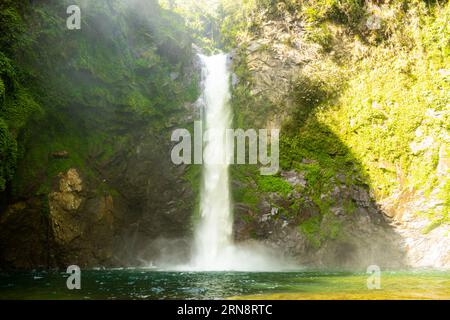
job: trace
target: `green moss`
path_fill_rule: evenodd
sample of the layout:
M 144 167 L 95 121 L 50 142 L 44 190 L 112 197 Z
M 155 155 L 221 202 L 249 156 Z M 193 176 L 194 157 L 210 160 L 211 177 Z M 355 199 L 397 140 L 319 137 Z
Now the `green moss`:
M 259 176 L 257 180 L 257 183 L 260 190 L 264 192 L 274 192 L 278 194 L 282 195 L 285 197 L 290 193 L 291 193 L 293 189 L 291 185 L 286 181 L 280 177 L 274 176 Z
M 322 122 L 328 125 L 338 138 L 348 146 L 362 164 L 373 186 L 378 200 L 388 197 L 399 190 L 411 187 L 428 195 L 444 180 L 436 175 L 439 147 L 449 144 L 438 137 L 448 132 L 448 100 L 449 82 L 437 72 L 449 68 L 448 59 L 450 46 L 437 39 L 436 29 L 449 33 L 443 18 L 448 17 L 449 5 L 445 7 L 436 7 L 434 12 L 429 12 L 420 5 L 416 13 L 420 17 L 426 17 L 424 22 L 418 26 L 402 27 L 397 34 L 388 40 L 386 45 L 374 48 L 369 56 L 357 65 L 358 75 L 350 82 L 335 106 L 319 116 Z M 424 138 L 434 140 L 433 144 L 418 152 L 413 152 L 411 146 L 422 142 Z M 412 44 L 408 47 L 401 41 L 400 36 L 411 38 Z M 434 116 L 430 114 L 442 112 L 442 116 Z
M 329 51 L 333 48 L 332 47 L 333 36 L 326 23 L 322 23 L 319 27 L 308 26 L 307 29 L 307 39 L 312 42 L 319 44 L 320 44 L 325 51 Z
M 354 213 L 357 207 L 356 208 L 356 203 L 351 199 L 347 199 L 344 204 L 345 212 L 350 215 Z
M 129 94 L 125 103 L 130 107 L 132 111 L 138 113 L 136 114 L 145 115 L 150 115 L 154 114 L 155 110 L 153 105 L 151 101 L 144 96 L 138 91 L 134 91 Z
M 317 248 L 321 246 L 323 242 L 329 239 L 336 239 L 341 234 L 342 226 L 342 222 L 333 215 L 327 215 L 322 216 L 322 215 L 315 216 L 310 218 L 299 225 L 299 231 L 306 236 L 311 245 Z
M 431 222 L 431 223 L 422 230 L 423 235 L 424 234 L 427 234 L 436 228 L 440 226 L 443 222 L 443 220 L 441 219 L 436 219 L 432 221 Z
M 317 216 L 310 218 L 301 224 L 299 226 L 299 231 L 306 236 L 308 240 L 312 245 L 316 247 L 320 247 L 321 241 L 322 240 L 320 236 L 321 232 L 320 228 L 321 222 L 321 218 L 320 216 Z
M 285 120 L 282 127 L 280 146 L 280 164 L 283 170 L 294 170 L 304 175 L 307 185 L 299 191 L 313 201 L 321 213 L 301 224 L 300 229 L 314 245 L 320 246 L 323 239 L 338 237 L 341 229 L 338 219 L 329 213 L 334 204 L 326 194 L 337 185 L 368 185 L 379 202 L 407 189 L 426 196 L 423 201 L 440 201 L 439 205 L 422 214 L 430 219 L 431 223 L 424 233 L 448 221 L 450 191 L 448 187 L 448 175 L 437 173 L 440 149 L 450 150 L 447 139 L 450 128 L 448 97 L 450 90 L 448 78 L 450 45 L 448 23 L 450 6 L 447 2 L 403 1 L 392 1 L 382 6 L 378 14 L 382 20 L 380 30 L 368 30 L 365 20 L 371 15 L 363 1 L 322 1 L 285 1 L 276 3 L 269 1 L 246 1 L 241 8 L 226 7 L 225 12 L 237 12 L 225 18 L 223 30 L 229 47 L 237 47 L 236 40 L 257 39 L 265 22 L 273 18 L 278 21 L 289 13 L 291 17 L 298 17 L 304 26 L 306 39 L 323 47 L 316 61 L 307 64 L 293 81 L 288 103 L 272 104 L 261 93 L 258 98 L 252 95 L 252 78 L 246 59 L 245 44 L 238 49 L 235 69 L 240 81 L 233 93 L 232 103 L 235 114 L 235 127 L 264 127 L 280 113 Z M 247 180 L 244 174 L 235 176 L 245 185 L 235 192 L 235 198 L 253 205 L 255 197 L 267 197 L 267 192 L 276 192 L 281 195 L 289 193 L 284 184 L 275 177 L 261 183 L 257 173 L 250 173 L 254 180 Z M 295 216 L 305 204 L 298 200 L 292 200 L 286 209 L 288 216 Z M 345 199 L 343 205 L 347 214 L 355 213 L 356 205 L 352 199 Z M 425 137 L 433 143 L 413 153 L 412 146 L 421 144 Z M 260 51 L 271 51 L 263 46 Z
M 200 203 L 202 176 L 202 165 L 189 165 L 183 177 L 184 180 L 189 182 L 191 186 L 194 196 L 194 211 L 192 217 L 194 223 L 199 218 L 200 214 Z
M 17 7 L 21 5 L 13 2 L 15 1 L 8 0 L 4 0 L 0 5 L 0 41 L 2 50 L 3 52 L 3 48 L 9 50 L 13 49 L 17 42 L 20 38 L 20 36 L 24 29 L 23 22 Z
M 260 198 L 260 194 L 255 190 L 251 188 L 247 187 L 236 187 L 238 188 L 233 188 L 233 198 L 234 202 L 238 203 L 242 203 L 248 205 L 251 209 L 256 209 L 256 206 L 259 202 Z
M 40 205 L 41 214 L 42 216 L 47 217 L 50 215 L 50 209 L 48 197 L 48 194 L 46 194 L 41 197 L 41 207 Z
M 317 1 L 308 1 L 303 8 L 304 15 L 307 21 L 311 23 L 318 23 L 329 20 L 345 24 L 351 27 L 356 27 L 365 13 L 364 6 L 364 1 L 358 0 L 319 0 Z
M 4 120 L 0 117 L 0 191 L 3 191 L 5 189 L 7 181 L 11 180 L 15 172 L 16 163 L 17 159 L 17 145 L 16 141 L 12 136 L 7 125 Z
M 51 190 L 52 180 L 60 173 L 65 172 L 71 168 L 77 168 L 87 176 L 91 173 L 86 164 L 88 158 L 89 144 L 89 137 L 75 134 L 76 130 L 72 131 L 67 127 L 59 134 L 48 127 L 38 135 L 35 135 L 32 141 L 33 146 L 28 146 L 25 154 L 19 166 L 16 178 L 13 182 L 13 192 L 17 196 L 33 192 L 38 195 L 46 194 Z M 52 153 L 62 151 L 67 151 L 70 156 L 66 159 L 57 159 L 52 157 Z
M 8 123 L 11 129 L 20 129 L 26 125 L 30 117 L 38 113 L 42 114 L 42 108 L 28 92 L 21 88 L 17 88 L 13 95 L 8 95 L 5 100 L 1 113 L 4 118 Z
M 179 16 L 160 8 L 156 1 L 147 1 L 143 10 L 137 12 L 133 6 L 110 4 L 100 1 L 90 5 L 83 18 L 82 32 L 69 32 L 64 28 L 65 18 L 60 14 L 66 10 L 66 2 L 24 3 L 6 0 L 0 3 L 0 101 L 1 137 L 0 192 L 11 179 L 14 197 L 21 197 L 33 194 L 44 194 L 50 190 L 53 177 L 71 167 L 76 167 L 86 175 L 95 178 L 99 174 L 92 169 L 95 161 L 105 162 L 119 149 L 126 149 L 126 142 L 139 130 L 148 125 L 156 136 L 166 125 L 167 119 L 178 116 L 186 101 L 192 102 L 197 98 L 198 78 L 187 75 L 188 66 L 192 57 L 190 39 Z M 53 159 L 52 153 L 63 150 L 68 151 L 69 159 Z M 176 79 L 171 78 L 172 73 L 179 75 Z
M 244 204 L 255 210 L 258 203 L 259 203 L 261 195 L 261 191 L 252 186 L 256 185 L 256 181 L 258 174 L 258 170 L 256 166 L 248 165 L 233 165 L 230 170 L 230 174 L 232 181 L 236 181 L 237 185 L 233 184 L 231 190 L 234 203 L 239 203 Z

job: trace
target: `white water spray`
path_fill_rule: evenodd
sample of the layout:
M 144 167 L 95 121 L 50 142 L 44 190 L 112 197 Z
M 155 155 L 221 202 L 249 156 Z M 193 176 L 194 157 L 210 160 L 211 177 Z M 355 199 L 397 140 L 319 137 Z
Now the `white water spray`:
M 206 134 L 204 138 L 204 160 L 202 188 L 200 208 L 200 220 L 197 226 L 195 236 L 193 265 L 198 268 L 209 270 L 223 269 L 229 258 L 225 254 L 232 245 L 232 217 L 229 184 L 229 170 L 226 158 L 227 154 L 226 145 L 226 129 L 231 128 L 231 114 L 229 104 L 230 97 L 229 86 L 228 55 L 220 54 L 210 57 L 200 56 L 203 64 L 203 76 L 204 126 L 206 131 L 215 134 Z
M 203 117 L 205 133 L 203 151 L 204 162 L 200 209 L 200 219 L 196 227 L 193 254 L 190 265 L 180 268 L 199 271 L 223 271 L 227 270 L 242 271 L 273 271 L 284 269 L 288 266 L 268 253 L 267 249 L 257 243 L 236 246 L 233 242 L 232 235 L 233 218 L 230 193 L 229 168 L 226 157 L 233 153 L 228 153 L 226 139 L 226 130 L 231 128 L 230 86 L 229 55 L 219 54 L 210 57 L 200 56 L 203 66 L 202 74 L 203 78 L 203 93 L 204 113 Z

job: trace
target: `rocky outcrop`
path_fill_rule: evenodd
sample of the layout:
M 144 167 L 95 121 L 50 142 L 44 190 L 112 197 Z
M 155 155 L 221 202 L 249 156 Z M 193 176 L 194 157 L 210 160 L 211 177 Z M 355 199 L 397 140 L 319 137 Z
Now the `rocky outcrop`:
M 161 239 L 181 239 L 178 246 L 188 246 L 181 240 L 190 236 L 191 217 L 194 209 L 195 197 L 190 182 L 185 179 L 187 166 L 176 166 L 172 164 L 170 154 L 171 149 L 170 138 L 171 131 L 167 130 L 160 136 L 150 134 L 140 135 L 133 140 L 132 146 L 118 150 L 116 154 L 107 161 L 99 161 L 96 169 L 107 183 L 120 193 L 127 206 L 123 219 L 123 228 L 117 238 L 116 262 L 134 265 L 145 264 L 163 254 L 164 247 L 153 244 Z
M 174 166 L 170 160 L 170 136 L 171 130 L 167 129 L 161 136 L 154 135 L 150 129 L 146 133 L 142 133 L 130 138 L 131 143 L 127 144 L 114 145 L 114 154 L 106 159 L 101 152 L 92 151 L 90 172 L 94 171 L 96 175 L 87 177 L 80 168 L 71 168 L 55 177 L 51 190 L 46 196 L 31 197 L 26 200 L 9 205 L 6 210 L 0 217 L 0 268 L 64 267 L 73 264 L 92 267 L 100 266 L 145 265 L 161 256 L 166 254 L 167 247 L 161 245 L 161 240 L 168 245 L 172 239 L 176 239 L 176 248 L 180 255 L 188 251 L 189 245 L 185 239 L 190 237 L 191 217 L 195 201 L 191 183 L 184 178 L 187 166 Z
M 59 188 L 48 195 L 49 210 L 49 231 L 52 236 L 53 245 L 57 254 L 58 263 L 68 263 L 73 260 L 73 264 L 82 265 L 88 265 L 94 262 L 99 265 L 107 264 L 111 261 L 113 253 L 112 245 L 114 237 L 115 223 L 114 202 L 112 196 L 108 194 L 100 196 L 95 196 L 89 192 L 86 187 L 83 187 L 83 182 L 77 170 L 73 168 L 64 173 L 59 175 Z
M 92 170 L 96 172 L 95 177 L 85 177 L 80 168 L 71 168 L 55 177 L 52 189 L 47 196 L 34 197 L 9 205 L 0 217 L 0 267 L 24 269 L 38 267 L 66 267 L 74 263 L 81 267 L 146 265 L 164 254 L 172 239 L 177 239 L 175 247 L 180 255 L 188 251 L 189 245 L 184 239 L 189 237 L 191 217 L 195 199 L 190 182 L 184 178 L 187 167 L 172 165 L 170 159 L 170 130 L 160 137 L 149 134 L 142 134 L 136 137 L 132 144 L 117 146 L 114 155 L 104 160 L 101 153 L 91 153 Z
M 48 218 L 43 210 L 45 204 L 45 200 L 40 198 L 33 198 L 9 206 L 3 213 L 0 219 L 0 248 L 1 264 L 2 268 L 12 268 L 29 269 L 41 266 L 46 266 L 50 265 L 50 235 Z
M 396 194 L 396 196 L 388 199 L 383 203 L 384 212 L 392 218 L 391 221 L 392 228 L 399 234 L 400 238 L 398 245 L 405 251 L 405 260 L 407 264 L 414 267 L 429 268 L 449 268 L 450 264 L 450 226 L 440 220 L 445 212 L 435 217 L 433 222 L 426 214 L 419 215 L 418 212 L 426 212 L 432 209 L 439 209 L 443 201 L 433 194 L 426 198 L 424 194 L 410 189 Z
M 364 143 L 358 135 L 353 118 L 348 121 L 354 132 L 355 145 L 346 145 L 346 141 L 326 128 L 328 124 L 323 118 L 340 119 L 330 114 L 340 111 L 331 107 L 333 111 L 315 116 L 315 112 L 339 104 L 332 97 L 341 95 L 341 85 L 352 72 L 360 72 L 350 66 L 364 59 L 371 49 L 369 35 L 367 44 L 354 40 L 354 28 L 332 19 L 320 25 L 326 30 L 322 39 L 314 39 L 317 25 L 310 25 L 302 6 L 280 4 L 255 7 L 248 18 L 257 26 L 238 33 L 235 64 L 238 75 L 236 95 L 236 110 L 246 115 L 244 123 L 251 127 L 282 128 L 282 137 L 293 131 L 298 135 L 290 137 L 293 143 L 281 148 L 281 153 L 292 154 L 291 146 L 302 145 L 297 153 L 318 154 L 317 159 L 310 162 L 294 155 L 280 176 L 291 185 L 294 191 L 286 197 L 280 192 L 270 193 L 259 191 L 257 204 L 239 203 L 235 206 L 237 240 L 254 238 L 261 239 L 290 254 L 296 255 L 301 263 L 318 266 L 366 267 L 371 264 L 389 267 L 421 267 L 450 268 L 449 253 L 450 241 L 448 219 L 449 151 L 449 138 L 445 123 L 448 118 L 447 110 L 423 109 L 425 114 L 406 150 L 402 151 L 411 162 L 407 173 L 401 171 L 404 159 L 389 162 L 378 156 L 374 169 L 367 159 L 372 149 L 360 153 L 357 159 L 353 157 L 351 148 Z M 320 142 L 328 139 L 345 152 L 353 165 L 346 171 L 338 172 L 341 168 L 332 168 L 336 175 L 315 185 L 309 185 L 302 167 L 312 164 L 320 173 L 329 172 L 329 163 L 336 163 L 336 153 L 328 151 L 329 144 Z M 367 33 L 373 32 L 373 20 L 361 21 L 358 32 Z M 370 181 L 366 172 L 379 170 L 380 181 Z M 389 197 L 379 191 L 385 187 L 384 183 L 394 186 Z M 247 189 L 259 189 L 256 184 L 243 180 L 233 184 L 243 183 Z M 333 127 L 335 131 L 347 132 L 347 123 Z M 391 136 L 398 134 L 398 139 L 405 139 L 405 133 L 391 132 Z M 373 100 L 372 108 L 382 110 L 380 104 Z M 241 92 L 248 92 L 252 98 L 250 103 Z M 354 105 L 355 111 L 364 106 Z M 327 192 L 320 190 L 325 184 Z M 384 126 L 385 133 L 391 130 Z
M 401 219 L 394 222 L 394 229 L 400 237 L 399 243 L 405 254 L 405 258 L 407 265 L 419 268 L 429 268 L 448 269 L 450 265 L 450 226 L 446 224 L 439 224 L 430 231 L 426 231 L 429 227 L 430 223 L 429 219 L 419 217 L 413 214 L 404 214 Z
M 47 197 L 35 198 L 9 206 L 0 222 L 0 227 L 2 231 L 1 254 L 2 259 L 1 266 L 9 268 L 32 268 L 37 266 L 48 267 L 68 266 L 74 264 L 81 266 L 106 265 L 111 263 L 113 256 L 113 241 L 117 225 L 117 219 L 120 218 L 119 206 L 115 205 L 112 196 L 108 194 L 96 195 L 86 186 L 77 169 L 72 168 L 58 176 L 54 190 Z
M 20 156 L 14 159 L 14 174 L 7 172 L 9 181 L 0 181 L 0 268 L 65 267 L 69 264 L 83 266 L 136 265 L 145 264 L 161 250 L 160 246 L 150 244 L 161 238 L 184 237 L 190 228 L 190 218 L 195 201 L 190 182 L 185 179 L 186 167 L 177 168 L 170 163 L 171 131 L 176 127 L 189 127 L 196 111 L 193 103 L 197 97 L 197 73 L 191 45 L 192 39 L 180 15 L 161 8 L 156 0 L 127 3 L 120 1 L 100 1 L 94 7 L 87 3 L 80 4 L 82 12 L 90 12 L 83 17 L 82 30 L 70 34 L 80 38 L 67 37 L 67 30 L 55 24 L 70 3 L 63 1 L 39 4 L 32 2 L 21 5 L 8 2 L 3 7 L 13 14 L 5 22 L 8 32 L 13 32 L 6 61 L 26 79 L 33 79 L 25 84 L 15 76 L 6 82 L 18 84 L 6 87 L 0 109 L 14 114 L 25 113 L 10 129 L 18 145 L 10 145 L 15 153 L 20 148 Z M 20 41 L 22 32 L 30 37 L 31 47 Z M 19 103 L 3 104 L 6 100 L 15 102 L 19 93 L 26 93 Z M 37 22 L 40 26 L 41 36 L 31 32 Z M 39 101 L 37 111 L 33 114 L 34 98 Z M 2 182 L 8 182 L 5 192 Z M 35 75 L 28 78 L 27 71 Z
M 308 196 L 297 189 L 286 197 L 275 194 L 261 194 L 258 209 L 253 211 L 243 204 L 239 204 L 235 207 L 237 240 L 242 241 L 254 238 L 261 240 L 268 246 L 273 248 L 289 257 L 295 257 L 298 263 L 304 266 L 330 268 L 359 269 L 363 270 L 371 265 L 377 265 L 384 269 L 389 268 L 397 268 L 406 266 L 405 253 L 402 247 L 391 244 L 401 242 L 401 237 L 389 224 L 376 204 L 371 198 L 367 186 L 350 186 L 342 185 L 336 187 L 330 192 L 321 196 L 332 204 L 327 213 L 323 214 L 320 209 Z M 281 172 L 281 176 L 293 186 L 305 187 L 308 183 L 304 178 L 304 174 L 289 171 Z M 292 212 L 293 201 L 300 198 L 304 199 L 303 205 L 298 208 L 298 212 Z M 306 221 L 311 221 L 310 227 L 303 229 L 299 226 Z

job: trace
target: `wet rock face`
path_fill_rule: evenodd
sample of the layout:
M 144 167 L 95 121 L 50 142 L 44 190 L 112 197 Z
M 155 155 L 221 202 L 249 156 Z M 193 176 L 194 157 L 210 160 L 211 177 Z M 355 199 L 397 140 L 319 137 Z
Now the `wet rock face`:
M 170 145 L 163 138 L 148 134 L 140 136 L 130 144 L 116 151 L 115 155 L 106 161 L 95 160 L 98 177 L 86 179 L 80 169 L 72 168 L 56 177 L 51 191 L 47 197 L 35 198 L 11 205 L 5 214 L 1 215 L 0 267 L 10 268 L 55 267 L 65 268 L 73 263 L 82 267 L 136 265 L 149 262 L 162 253 L 161 239 L 180 239 L 176 246 L 179 252 L 189 245 L 183 240 L 190 230 L 190 219 L 193 211 L 194 197 L 190 184 L 183 177 L 186 167 L 172 165 L 170 158 Z M 100 185 L 106 185 L 119 193 L 115 195 L 105 191 L 99 191 Z
M 113 1 L 93 7 L 86 21 L 85 39 L 81 47 L 66 37 L 60 28 L 48 22 L 61 14 L 61 4 L 47 3 L 37 7 L 31 2 L 22 6 L 8 5 L 16 14 L 31 17 L 20 22 L 17 34 L 34 29 L 33 20 L 39 21 L 48 41 L 59 45 L 38 47 L 39 54 L 27 47 L 13 41 L 27 61 L 20 66 L 11 60 L 12 68 L 31 68 L 40 76 L 23 86 L 29 94 L 30 102 L 48 88 L 52 88 L 52 94 L 35 106 L 26 109 L 43 112 L 32 124 L 27 121 L 32 112 L 24 112 L 23 125 L 14 128 L 14 136 L 23 136 L 23 141 L 19 141 L 20 157 L 15 174 L 7 191 L 0 193 L 0 234 L 3 240 L 0 246 L 0 266 L 24 267 L 65 265 L 70 262 L 82 266 L 137 264 L 137 254 L 150 239 L 165 236 L 182 235 L 189 226 L 189 219 L 195 199 L 182 176 L 184 172 L 171 166 L 169 129 L 179 127 L 188 128 L 194 120 L 193 100 L 195 96 L 198 71 L 193 63 L 192 38 L 185 28 L 182 16 L 160 8 L 158 1 L 150 0 L 129 5 L 119 5 Z M 70 82 L 64 88 L 58 84 L 63 72 Z M 64 168 L 59 177 L 54 177 L 56 168 Z M 92 68 L 80 67 L 88 59 Z M 42 7 L 48 14 L 44 17 L 39 13 Z M 69 67 L 66 59 L 74 60 Z M 50 187 L 52 179 L 56 179 L 55 184 Z M 54 101 L 58 101 L 58 107 L 54 108 Z M 11 90 L 11 98 L 17 93 Z
M 392 224 L 396 231 L 401 237 L 399 244 L 405 253 L 405 258 L 408 265 L 420 268 L 437 268 L 448 269 L 450 266 L 450 226 L 446 224 L 439 224 L 430 229 L 430 221 L 425 217 L 419 217 L 415 214 L 414 209 L 419 207 L 423 208 L 434 205 L 434 202 L 421 197 L 410 197 L 401 198 L 405 201 L 401 206 L 397 206 L 398 215 Z
M 55 192 L 50 193 L 49 198 L 50 213 L 62 211 L 75 211 L 81 206 L 82 200 L 80 193 L 82 190 L 82 182 L 80 177 L 76 169 L 69 169 L 69 171 L 64 174 L 60 173 L 59 178 L 59 190 Z
M 97 196 L 90 191 L 76 169 L 72 168 L 65 173 L 60 174 L 54 191 L 48 195 L 48 200 L 44 198 L 34 198 L 10 206 L 2 217 L 0 224 L 2 232 L 2 243 L 1 266 L 9 268 L 30 268 L 38 266 L 47 267 L 66 267 L 72 264 L 76 264 L 82 267 L 108 264 L 112 260 L 114 231 L 116 216 L 113 198 L 109 195 Z
M 189 127 L 198 110 L 192 105 L 186 105 L 184 109 L 177 113 L 170 122 L 165 119 L 159 121 L 157 130 L 154 124 L 136 124 L 133 119 L 122 118 L 120 133 L 111 134 L 111 154 L 105 157 L 103 149 L 92 149 L 83 168 L 75 167 L 60 173 L 55 178 L 47 195 L 37 196 L 34 190 L 20 196 L 22 201 L 16 200 L 0 211 L 0 268 L 66 267 L 72 263 L 82 267 L 143 265 L 164 253 L 159 239 L 181 239 L 175 247 L 189 247 L 183 239 L 189 234 L 195 198 L 190 181 L 185 180 L 186 166 L 176 166 L 172 164 L 170 152 L 172 147 L 170 137 L 174 127 Z M 39 186 L 42 182 L 39 178 L 29 184 Z M 113 143 L 118 137 L 126 143 Z M 101 117 L 97 114 L 91 114 L 92 118 Z M 109 133 L 110 128 L 99 128 Z M 65 161 L 59 158 L 55 161 Z
M 371 199 L 368 186 L 362 185 L 336 185 L 330 192 L 322 194 L 321 199 L 325 202 L 333 204 L 326 213 L 313 202 L 303 190 L 307 183 L 302 173 L 293 171 L 282 171 L 280 176 L 293 187 L 297 187 L 287 196 L 275 193 L 261 193 L 259 203 L 255 211 L 242 204 L 235 205 L 235 238 L 239 241 L 246 241 L 255 238 L 268 246 L 290 257 L 294 257 L 300 265 L 312 267 L 337 268 L 365 270 L 369 265 L 377 265 L 383 268 L 397 268 L 407 265 L 404 249 L 400 246 L 401 237 L 389 224 L 375 202 Z M 302 204 L 294 210 L 292 205 L 299 199 L 303 199 Z M 353 203 L 352 208 L 347 207 L 349 203 Z M 301 228 L 304 223 L 310 227 Z
M 297 259 L 300 264 L 315 267 L 359 268 L 364 269 L 373 263 L 383 267 L 396 267 L 404 264 L 404 251 L 394 244 L 401 242 L 398 235 L 388 223 L 379 207 L 372 199 L 369 188 L 359 176 L 358 172 L 348 172 L 336 170 L 335 175 L 323 183 L 327 186 L 308 185 L 307 172 L 294 167 L 280 173 L 280 177 L 292 188 L 290 194 L 259 192 L 256 206 L 251 208 L 242 203 L 235 207 L 235 238 L 241 241 L 255 238 Z M 301 100 L 291 96 L 299 79 L 310 77 L 315 67 L 314 61 L 318 61 L 324 57 L 319 45 L 305 40 L 304 26 L 301 20 L 291 16 L 288 10 L 282 10 L 284 17 L 264 17 L 264 23 L 252 36 L 243 38 L 236 59 L 236 65 L 242 60 L 249 72 L 249 89 L 257 101 L 270 102 L 270 108 L 252 116 L 253 126 L 282 128 L 286 120 L 290 120 L 298 109 L 310 107 L 315 96 L 302 105 Z M 309 165 L 327 169 L 318 159 L 295 158 L 302 166 Z M 308 82 L 300 81 L 304 91 L 300 91 L 305 97 L 308 93 L 307 86 Z M 318 91 L 319 87 L 312 86 L 312 91 Z M 248 190 L 258 186 L 247 186 Z M 285 28 L 288 21 L 289 28 Z
M 77 170 L 75 169 L 70 169 L 65 173 L 59 175 L 59 190 L 49 194 L 49 213 L 50 231 L 52 234 L 55 247 L 69 260 L 76 256 L 76 260 L 82 259 L 82 264 L 86 264 L 91 263 L 90 259 L 100 261 L 106 261 L 112 257 L 112 242 L 114 226 L 114 205 L 113 198 L 109 195 L 95 197 L 91 197 L 88 191 L 83 188 L 83 182 Z M 101 251 L 96 249 L 101 247 Z
M 395 269 L 408 267 L 421 268 L 448 268 L 450 264 L 450 254 L 449 227 L 443 223 L 426 232 L 430 222 L 425 217 L 421 218 L 414 214 L 415 208 L 425 208 L 434 204 L 411 194 L 404 194 L 400 198 L 402 206 L 386 207 L 382 208 L 372 199 L 367 185 L 354 185 L 338 184 L 327 193 L 321 195 L 322 200 L 332 203 L 328 212 L 324 212 L 300 190 L 307 184 L 301 172 L 284 171 L 279 175 L 291 185 L 299 187 L 286 196 L 275 193 L 261 193 L 258 205 L 254 210 L 243 203 L 235 204 L 235 239 L 239 241 L 258 240 L 290 257 L 295 257 L 300 265 L 314 267 L 356 269 L 364 270 L 371 265 L 377 265 L 383 269 L 390 268 Z M 293 200 L 299 198 L 303 199 L 302 205 L 294 211 L 292 206 Z M 314 229 L 310 230 L 301 227 L 302 223 L 314 221 Z M 336 176 L 336 181 L 346 181 Z
M 173 165 L 170 160 L 170 139 L 147 134 L 139 137 L 129 145 L 117 150 L 113 157 L 104 161 L 93 157 L 93 167 L 99 175 L 95 177 L 86 178 L 80 169 L 72 168 L 55 177 L 52 189 L 47 196 L 35 197 L 10 205 L 5 212 L 0 215 L 0 268 L 66 267 L 72 264 L 84 267 L 137 265 L 151 261 L 158 256 L 163 255 L 161 241 L 165 243 L 170 239 L 179 239 L 176 246 L 181 255 L 189 245 L 183 239 L 188 237 L 195 198 L 189 182 L 183 178 L 187 167 Z M 117 192 L 98 191 L 102 185 Z
M 416 137 L 409 146 L 414 157 L 425 153 L 427 159 L 435 158 L 436 172 L 440 182 L 427 198 L 406 187 L 404 173 L 399 172 L 394 164 L 380 160 L 378 168 L 396 173 L 401 185 L 398 193 L 388 198 L 373 200 L 379 186 L 375 185 L 364 178 L 358 165 L 350 173 L 336 169 L 336 175 L 326 182 L 327 187 L 325 191 L 315 186 L 308 186 L 304 174 L 297 167 L 314 163 L 322 169 L 328 169 L 321 161 L 298 158 L 293 160 L 301 166 L 284 165 L 287 171 L 281 172 L 281 177 L 294 189 L 289 195 L 261 193 L 258 203 L 254 206 L 241 203 L 235 206 L 235 238 L 241 241 L 256 238 L 297 257 L 300 263 L 316 266 L 366 266 L 373 264 L 395 267 L 399 266 L 418 267 L 450 267 L 449 254 L 450 239 L 448 226 L 440 225 L 426 234 L 423 232 L 431 222 L 420 218 L 420 213 L 447 210 L 441 200 L 449 176 L 448 132 L 430 132 L 431 125 L 422 125 L 417 129 Z M 261 11 L 258 22 L 262 26 L 240 37 L 235 59 L 236 73 L 244 67 L 247 73 L 241 73 L 240 89 L 248 91 L 255 101 L 251 107 L 255 112 L 245 110 L 250 127 L 281 127 L 291 119 L 296 132 L 305 133 L 311 128 L 306 120 L 295 118 L 298 110 L 303 107 L 306 114 L 315 96 L 308 97 L 308 84 L 304 79 L 314 79 L 316 74 L 321 72 L 317 65 L 326 66 L 325 60 L 351 56 L 352 42 L 340 27 L 334 26 L 330 29 L 340 45 L 333 45 L 333 51 L 326 53 L 318 46 L 305 38 L 305 26 L 299 18 L 290 16 L 289 10 L 283 10 L 277 15 L 270 15 Z M 426 123 L 445 119 L 444 113 L 428 109 Z M 444 219 L 445 213 L 434 215 L 435 220 Z M 290 94 L 296 90 L 301 93 L 296 99 Z M 249 185 L 241 189 L 257 189 L 257 185 Z M 313 92 L 318 91 L 322 86 L 311 86 Z M 308 188 L 319 193 L 301 191 Z M 333 162 L 336 153 L 329 153 Z M 307 103 L 302 103 L 303 96 L 307 97 Z M 354 159 L 350 162 L 357 164 L 360 160 Z M 406 215 L 410 217 L 408 222 L 402 217 Z M 320 149 L 315 146 L 307 151 Z M 349 125 L 353 127 L 355 123 L 351 120 Z M 293 128 L 287 125 L 286 132 Z M 292 199 L 303 199 L 296 203 Z M 374 102 L 373 108 L 380 107 Z
M 152 244 L 161 239 L 183 239 L 189 235 L 195 197 L 190 184 L 184 177 L 186 166 L 176 166 L 171 163 L 170 129 L 160 135 L 148 134 L 142 134 L 135 138 L 129 147 L 118 150 L 110 160 L 99 164 L 97 169 L 108 184 L 119 192 L 127 206 L 121 219 L 121 226 L 117 232 L 114 242 L 115 248 L 114 261 L 119 264 L 132 265 L 138 265 L 154 260 L 156 256 L 160 255 L 162 248 Z
M 281 176 L 286 179 L 286 180 L 290 185 L 294 187 L 298 186 L 305 187 L 306 185 L 306 181 L 303 173 L 299 173 L 294 170 L 293 170 L 286 172 L 286 171 L 281 173 Z
M 361 217 L 340 217 L 340 222 L 342 226 L 338 237 L 325 239 L 318 245 L 312 243 L 310 238 L 302 232 L 296 223 L 288 219 L 284 219 L 271 215 L 267 220 L 263 219 L 259 222 L 249 226 L 238 220 L 240 225 L 236 230 L 239 234 L 236 238 L 243 242 L 254 238 L 264 242 L 269 247 L 273 248 L 289 257 L 294 257 L 300 265 L 307 267 L 339 268 L 353 270 L 363 270 L 373 264 L 385 268 L 397 268 L 405 266 L 404 251 L 390 244 L 400 242 L 400 237 L 386 225 L 377 223 L 366 216 L 363 220 Z M 327 223 L 324 219 L 320 228 L 327 229 Z M 316 211 L 314 215 L 320 215 Z
M 2 215 L 0 219 L 0 267 L 26 269 L 33 268 L 39 266 L 47 266 L 49 258 L 49 249 L 48 220 L 46 216 L 42 213 L 41 209 L 43 203 L 42 199 L 36 198 L 25 201 L 16 203 L 8 207 Z
M 450 268 L 450 225 L 429 220 L 426 215 L 418 215 L 417 212 L 428 212 L 431 210 L 441 210 L 444 201 L 437 196 L 441 191 L 443 183 L 441 182 L 430 195 L 426 196 L 421 190 L 405 189 L 399 192 L 393 197 L 388 198 L 381 203 L 384 212 L 392 218 L 391 226 L 401 238 L 398 244 L 405 253 L 405 258 L 407 265 L 420 268 Z M 440 218 L 439 214 L 436 218 Z

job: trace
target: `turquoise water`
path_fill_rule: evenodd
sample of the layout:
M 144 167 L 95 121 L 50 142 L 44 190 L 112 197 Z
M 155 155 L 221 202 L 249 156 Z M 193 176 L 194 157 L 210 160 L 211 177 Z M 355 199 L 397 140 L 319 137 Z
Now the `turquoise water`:
M 98 270 L 81 271 L 81 290 L 68 290 L 66 286 L 67 274 L 63 272 L 54 272 L 41 271 L 12 273 L 0 272 L 0 299 L 221 299 L 225 298 L 244 299 L 406 299 L 450 299 L 450 272 L 423 271 L 419 272 L 384 272 L 381 276 L 381 290 L 367 290 L 367 275 L 363 273 L 333 272 L 318 272 L 314 271 L 269 273 L 224 272 L 163 272 L 140 269 Z

